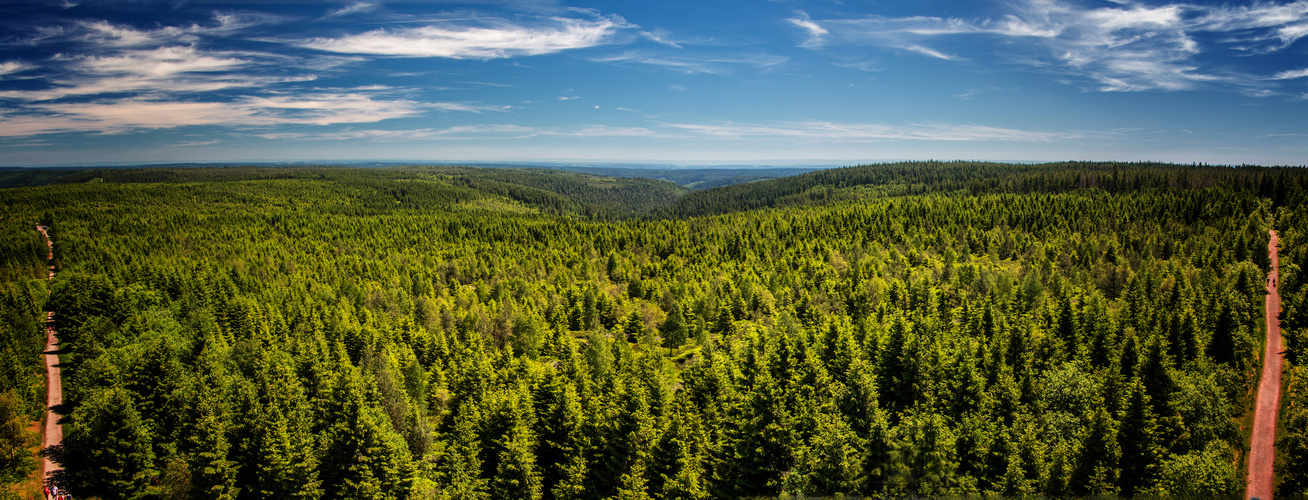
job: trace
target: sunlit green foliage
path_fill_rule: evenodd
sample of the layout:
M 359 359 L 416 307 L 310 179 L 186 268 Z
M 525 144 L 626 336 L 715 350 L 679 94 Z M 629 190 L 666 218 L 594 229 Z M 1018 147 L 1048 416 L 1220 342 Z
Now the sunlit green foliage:
M 827 182 L 849 173 L 881 178 L 880 166 L 831 173 L 799 192 L 830 188 L 829 202 L 739 202 L 789 196 L 766 182 L 689 196 L 665 213 L 686 215 L 691 198 L 714 205 L 713 216 L 607 219 L 656 207 L 652 201 L 616 206 L 597 194 L 587 202 L 541 172 L 389 170 L 195 171 L 127 181 L 0 190 L 0 201 L 27 234 L 46 211 L 53 215 L 61 268 L 50 302 L 70 352 L 64 367 L 70 476 L 75 493 L 117 498 L 187 483 L 192 498 L 690 498 L 795 495 L 957 495 L 1230 494 L 1243 444 L 1238 426 L 1258 369 L 1267 228 L 1300 200 L 1275 188 L 1304 180 L 1297 172 L 1164 166 L 942 164 L 936 180 L 926 164 L 893 167 L 874 193 Z M 6 286 L 23 286 L 30 275 L 6 277 Z

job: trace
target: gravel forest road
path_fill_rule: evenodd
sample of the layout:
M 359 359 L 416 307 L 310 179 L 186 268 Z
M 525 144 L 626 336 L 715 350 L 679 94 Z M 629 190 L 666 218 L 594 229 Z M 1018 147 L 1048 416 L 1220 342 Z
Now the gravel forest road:
M 1278 236 L 1274 230 L 1269 230 L 1270 240 L 1268 248 L 1271 268 L 1266 285 L 1267 294 L 1265 300 L 1266 337 L 1263 368 L 1258 389 L 1247 479 L 1246 499 L 1271 499 L 1275 487 L 1273 466 L 1275 457 L 1275 434 L 1279 409 L 1282 367 L 1282 341 L 1279 317 L 1281 310 L 1281 303 L 1277 287 L 1279 261 L 1277 252 Z
M 47 374 L 47 410 L 46 419 L 42 434 L 42 449 L 46 450 L 53 446 L 59 446 L 62 441 L 62 427 L 59 423 L 59 416 L 51 409 L 62 404 L 62 392 L 59 359 L 57 354 L 58 346 L 57 334 L 54 328 L 54 312 L 47 312 L 46 323 L 47 343 L 44 350 L 45 365 Z M 53 253 L 53 245 L 45 226 L 36 226 L 45 238 L 49 249 L 48 259 L 49 263 L 49 279 L 53 280 L 54 276 Z M 42 462 L 42 471 L 47 481 L 53 474 L 61 469 L 59 465 L 51 460 L 47 453 Z

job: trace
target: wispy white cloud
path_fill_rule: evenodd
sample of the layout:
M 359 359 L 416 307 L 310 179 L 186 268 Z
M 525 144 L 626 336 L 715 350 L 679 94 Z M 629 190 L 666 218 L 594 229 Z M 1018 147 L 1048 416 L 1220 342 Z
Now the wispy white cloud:
M 131 74 L 159 78 L 170 77 L 181 73 L 227 71 L 246 66 L 249 62 L 226 54 L 213 54 L 203 53 L 190 46 L 174 46 L 129 52 L 114 56 L 93 56 L 82 59 L 78 65 L 89 72 L 101 74 Z
M 325 17 L 336 17 L 372 11 L 378 8 L 378 5 L 374 3 L 360 2 L 355 2 L 341 8 L 333 10 L 327 13 Z
M 471 85 L 486 86 L 492 87 L 509 88 L 513 87 L 514 85 L 502 83 L 492 82 L 465 81 L 464 81 L 458 82 L 459 83 Z
M 1011 12 L 996 19 L 962 19 L 918 16 L 898 18 L 878 16 L 824 20 L 791 19 L 792 24 L 802 20 L 824 29 L 827 43 L 864 44 L 909 51 L 946 61 L 959 59 L 939 47 L 957 37 L 991 37 L 1001 52 L 1013 52 L 1010 62 L 1088 78 L 1102 91 L 1183 90 L 1218 85 L 1250 95 L 1266 94 L 1266 79 L 1206 65 L 1200 54 L 1220 48 L 1258 53 L 1277 52 L 1308 35 L 1308 0 L 1298 0 L 1286 3 L 1259 2 L 1242 6 L 1206 6 L 1183 3 L 1146 5 L 1122 0 L 1117 5 L 1093 8 L 1065 0 L 1017 0 L 1008 4 Z M 1200 34 L 1222 38 L 1219 42 L 1201 43 Z M 1046 55 L 1032 58 L 1026 48 L 1037 48 Z M 808 47 L 812 40 L 806 37 L 799 45 Z
M 1133 28 L 1168 28 L 1179 25 L 1182 21 L 1182 7 L 1178 5 L 1171 5 L 1154 8 L 1136 6 L 1129 8 L 1107 8 L 1090 10 L 1083 13 L 1084 18 L 1089 24 L 1105 30 L 1112 31 Z
M 1277 33 L 1278 37 L 1287 48 L 1292 43 L 1308 35 L 1308 23 L 1300 23 L 1295 25 L 1285 26 L 1277 29 Z
M 590 125 L 579 129 L 562 131 L 545 131 L 541 134 L 554 135 L 564 135 L 578 137 L 617 137 L 680 138 L 681 135 L 657 131 L 644 127 L 622 127 L 606 125 Z
M 904 45 L 898 47 L 902 49 L 935 58 L 952 61 L 961 59 L 959 57 L 943 53 L 925 46 L 919 45 Z
M 1272 79 L 1279 80 L 1295 79 L 1300 78 L 1308 77 L 1308 68 L 1303 68 L 1301 69 L 1283 71 L 1275 75 Z
M 305 88 L 297 84 L 317 79 L 319 73 L 354 61 L 342 56 L 297 57 L 279 54 L 207 50 L 209 37 L 226 36 L 270 22 L 265 16 L 254 14 L 217 14 L 209 25 L 167 26 L 144 30 L 98 21 L 78 22 L 65 29 L 37 29 L 36 43 L 82 44 L 83 49 L 40 61 L 45 88 L 0 91 L 6 109 L 0 136 L 13 137 L 72 132 L 112 134 L 193 126 L 218 126 L 241 128 L 287 125 L 326 125 L 375 122 L 438 111 L 476 113 L 503 111 L 508 108 L 465 102 L 424 102 L 413 99 L 412 90 L 373 85 L 346 89 Z M 0 69 L 13 73 L 33 68 L 32 64 L 22 61 L 3 63 Z
M 634 63 L 654 66 L 690 74 L 700 73 L 713 74 L 724 74 L 732 72 L 734 68 L 744 67 L 767 68 L 782 64 L 790 59 L 787 57 L 764 53 L 746 54 L 723 54 L 707 55 L 685 54 L 657 54 L 633 50 L 618 54 L 594 58 L 590 60 L 597 62 L 624 63 Z
M 193 24 L 182 26 L 163 26 L 153 29 L 139 29 L 102 20 L 80 21 L 70 26 L 45 27 L 35 41 L 58 39 L 87 43 L 99 48 L 151 47 L 170 44 L 189 44 L 199 42 L 203 37 L 224 36 L 257 26 L 287 22 L 285 18 L 271 14 L 248 12 L 214 13 L 212 22 L 207 24 Z
M 0 62 L 0 76 L 2 76 L 17 73 L 33 68 L 36 66 L 19 61 L 9 61 L 5 62 Z
M 790 23 L 802 29 L 807 33 L 808 37 L 805 41 L 801 43 L 801 47 L 810 48 L 820 47 L 826 44 L 829 38 L 830 32 L 826 29 L 811 20 L 808 14 L 803 11 L 795 11 L 796 17 L 785 19 Z
M 954 96 L 964 100 L 972 100 L 976 96 L 984 92 L 984 89 L 970 89 L 965 92 L 956 95 Z
M 424 107 L 446 112 L 465 112 L 477 114 L 487 112 L 503 112 L 511 110 L 512 106 L 506 106 L 484 105 L 462 102 L 423 102 Z
M 833 39 L 849 42 L 898 43 L 911 39 L 921 39 L 912 37 L 922 37 L 985 32 L 985 28 L 975 24 L 956 19 L 920 16 L 897 18 L 874 15 L 861 18 L 824 20 L 811 22 L 822 27 Z
M 469 125 L 441 129 L 429 128 L 390 130 L 384 129 L 348 129 L 339 131 L 309 132 L 271 132 L 254 134 L 252 136 L 274 141 L 301 140 L 324 140 L 328 141 L 347 140 L 364 140 L 384 142 L 388 141 L 399 142 L 418 140 L 462 139 L 475 138 L 520 138 L 530 136 L 536 132 L 534 128 L 512 125 Z
M 354 129 L 317 133 L 295 132 L 273 132 L 254 135 L 269 140 L 310 140 L 314 141 L 335 140 L 356 140 L 365 139 L 370 141 L 399 142 L 418 140 L 458 140 L 462 141 L 526 139 L 545 136 L 552 137 L 593 138 L 616 137 L 679 138 L 686 136 L 674 132 L 658 131 L 643 127 L 618 127 L 607 125 L 586 125 L 570 127 L 533 127 L 499 124 L 481 124 L 439 128 L 430 128 L 395 130 L 375 129 Z
M 1206 7 L 1199 10 L 1201 14 L 1194 23 L 1197 27 L 1209 31 L 1231 33 L 1235 35 L 1237 40 L 1254 42 L 1246 48 L 1256 52 L 1269 52 L 1283 49 L 1308 34 L 1308 1 L 1298 0 L 1289 3 L 1255 2 L 1249 5 L 1225 5 L 1218 7 Z
M 684 47 L 681 44 L 673 40 L 665 33 L 658 31 L 651 32 L 649 31 L 640 31 L 639 34 L 644 38 L 657 43 L 680 49 Z
M 8 137 L 67 132 L 94 132 L 104 134 L 116 134 L 137 130 L 168 129 L 189 126 L 216 125 L 232 127 L 257 127 L 288 124 L 317 125 L 368 123 L 420 114 L 428 105 L 405 99 L 377 99 L 372 95 L 361 93 L 325 93 L 316 95 L 247 97 L 231 102 L 193 102 L 138 99 L 109 100 L 86 103 L 55 103 L 30 106 L 24 114 L 8 114 L 0 124 L 0 136 Z
M 422 103 L 403 99 L 376 99 L 373 95 L 357 93 L 289 96 L 249 97 L 235 103 L 235 108 L 248 112 L 254 119 L 250 125 L 271 125 L 289 123 L 324 125 L 344 123 L 365 123 L 416 115 L 426 106 Z
M 494 59 L 547 54 L 573 49 L 591 47 L 608 43 L 619 30 L 632 27 L 617 15 L 593 19 L 580 19 L 551 17 L 534 24 L 523 24 L 501 19 L 483 20 L 475 24 L 448 22 L 437 25 L 395 29 L 380 29 L 364 33 L 331 38 L 316 38 L 295 42 L 299 46 L 330 52 L 405 57 L 434 57 L 460 59 Z
M 995 141 L 1048 142 L 1085 137 L 1087 132 L 1035 131 L 970 124 L 941 124 L 921 123 L 905 125 L 894 125 L 874 123 L 845 123 L 822 121 L 805 121 L 801 122 L 783 122 L 764 124 L 743 124 L 730 122 L 713 124 L 684 124 L 669 123 L 664 125 L 705 137 L 733 139 L 755 139 L 766 138 L 802 141 L 831 142 L 940 141 Z
M 220 77 L 204 77 L 163 79 L 133 76 L 98 78 L 75 78 L 68 80 L 56 80 L 59 87 L 43 90 L 0 91 L 0 98 L 15 99 L 25 101 L 49 101 L 72 97 L 122 93 L 148 93 L 157 95 L 187 93 L 206 93 L 229 89 L 270 87 L 281 83 L 313 81 L 314 76 L 288 77 L 256 77 L 237 75 Z
M 834 62 L 833 64 L 839 67 L 854 69 L 866 72 L 877 72 L 882 71 L 885 69 L 875 61 L 861 60 L 854 60 L 856 61 L 844 62 Z
M 198 147 L 219 144 L 223 141 L 215 139 L 214 140 L 196 141 L 187 141 L 170 144 L 169 147 L 179 148 Z
M 115 25 L 107 21 L 91 21 L 79 23 L 82 33 L 81 40 L 103 47 L 137 47 L 170 42 L 192 42 L 196 40 L 186 29 L 175 27 L 166 27 L 151 31 L 138 30 L 131 27 Z
M 1204 71 L 1192 59 L 1202 50 L 1193 37 L 1194 31 L 1187 7 L 1179 5 L 1151 7 L 1132 5 L 1094 9 L 1083 9 L 1053 0 L 1026 0 L 1015 17 L 1023 24 L 1057 32 L 1056 36 L 1031 38 L 1050 52 L 1063 71 L 1082 74 L 1098 82 L 1100 91 L 1179 90 L 1192 89 L 1203 83 L 1216 82 L 1229 78 Z
M 443 128 L 429 128 L 398 130 L 380 129 L 354 129 L 314 132 L 265 132 L 252 135 L 269 140 L 300 140 L 304 141 L 357 140 L 400 142 L 418 140 L 500 141 L 529 139 L 545 137 L 580 140 L 614 138 L 687 141 L 755 142 L 760 140 L 810 144 L 855 144 L 901 142 L 1002 142 L 1055 143 L 1067 140 L 1112 137 L 1121 131 L 1092 132 L 1088 131 L 1037 131 L 969 124 L 915 123 L 896 125 L 877 123 L 847 123 L 823 121 L 739 123 L 735 122 L 697 123 L 667 123 L 655 122 L 648 126 L 617 126 L 602 124 L 544 127 L 497 124 L 468 125 Z
M 83 20 L 62 25 L 33 27 L 33 36 L 20 42 L 32 45 L 52 44 L 71 45 L 73 49 L 42 60 L 4 63 L 16 71 L 39 68 L 45 88 L 0 91 L 0 98 L 23 101 L 48 101 L 72 97 L 130 93 L 155 95 L 201 93 L 237 88 L 262 88 L 282 83 L 314 80 L 315 75 L 307 72 L 296 75 L 274 77 L 268 76 L 274 68 L 285 74 L 299 67 L 305 71 L 326 70 L 350 62 L 337 56 L 294 59 L 287 56 L 268 53 L 217 51 L 205 49 L 211 39 L 232 36 L 249 28 L 279 22 L 282 18 L 258 13 L 216 13 L 208 23 L 141 29 L 100 20 Z
M 57 74 L 47 79 L 48 89 L 0 91 L 0 98 L 34 101 L 47 101 L 76 96 L 90 96 L 115 93 L 141 93 L 166 94 L 208 92 L 237 88 L 260 88 L 282 83 L 314 80 L 312 75 L 285 77 L 256 76 L 232 71 L 252 69 L 258 66 L 268 66 L 270 57 L 261 55 L 203 51 L 190 46 L 172 46 L 167 47 L 136 49 L 119 49 L 107 55 L 91 55 L 61 58 L 47 62 L 48 67 L 57 70 Z

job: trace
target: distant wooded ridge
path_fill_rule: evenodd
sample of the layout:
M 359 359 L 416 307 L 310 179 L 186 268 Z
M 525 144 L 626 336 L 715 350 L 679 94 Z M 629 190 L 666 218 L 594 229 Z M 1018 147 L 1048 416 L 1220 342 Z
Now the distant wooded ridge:
M 187 163 L 177 164 L 103 166 L 17 167 L 0 167 L 0 187 L 13 187 L 34 186 L 81 179 L 77 176 L 65 178 L 77 172 L 119 170 L 182 169 L 205 168 L 419 168 L 426 167 L 443 168 L 462 167 L 517 170 L 526 169 L 546 169 L 616 177 L 636 177 L 667 181 L 692 189 L 707 189 L 721 186 L 790 176 L 822 169 L 836 167 L 834 165 L 760 166 L 727 165 L 707 167 L 703 166 L 681 166 L 653 164 L 578 165 L 545 163 L 537 164 L 496 163 L 446 164 L 429 165 L 404 163 L 351 163 L 329 164 L 296 163 L 284 164 L 252 163 Z
M 1202 188 L 1218 185 L 1251 188 L 1269 195 L 1298 187 L 1303 167 L 1219 166 L 1196 164 L 1105 162 L 1015 163 L 957 161 L 916 161 L 829 168 L 809 167 L 763 168 L 650 168 L 549 165 L 540 169 L 512 165 L 478 166 L 390 166 L 383 164 L 360 166 L 266 165 L 244 166 L 217 166 L 193 164 L 111 168 L 0 168 L 0 188 L 93 182 L 120 183 L 234 181 L 277 179 L 373 179 L 380 182 L 426 175 L 448 176 L 462 185 L 538 206 L 549 212 L 609 218 L 633 217 L 680 217 L 716 214 L 745 210 L 819 204 L 861 198 L 949 192 L 973 194 L 994 193 L 1060 192 L 1077 189 L 1101 189 L 1112 192 L 1146 189 Z M 1280 172 L 1266 181 L 1261 172 Z

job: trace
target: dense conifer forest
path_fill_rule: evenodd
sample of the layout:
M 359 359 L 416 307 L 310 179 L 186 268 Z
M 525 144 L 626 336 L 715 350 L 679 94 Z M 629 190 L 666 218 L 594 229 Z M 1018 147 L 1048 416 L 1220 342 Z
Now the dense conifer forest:
M 18 482 L 36 466 L 28 425 L 43 413 L 42 352 L 45 310 L 56 311 L 64 379 L 62 482 L 77 498 L 547 498 L 726 498 L 845 494 L 878 497 L 984 495 L 1240 497 L 1244 490 L 1249 415 L 1261 365 L 1268 228 L 1281 234 L 1280 272 L 1289 359 L 1279 438 L 1280 495 L 1308 494 L 1308 312 L 1308 177 L 1302 169 L 1093 163 L 1027 165 L 923 162 L 851 167 L 693 192 L 672 183 L 539 170 L 439 168 L 150 169 L 81 172 L 42 186 L 0 189 L 0 451 L 0 480 Z M 46 282 L 46 246 L 35 225 L 50 225 L 58 276 Z

